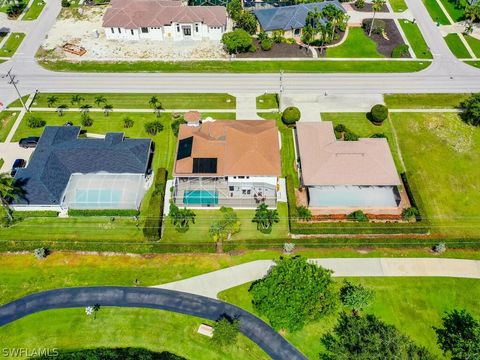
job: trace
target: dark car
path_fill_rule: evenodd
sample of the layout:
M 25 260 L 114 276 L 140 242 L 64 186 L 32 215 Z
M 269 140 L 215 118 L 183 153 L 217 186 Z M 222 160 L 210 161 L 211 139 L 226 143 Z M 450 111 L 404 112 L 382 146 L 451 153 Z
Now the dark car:
M 26 161 L 23 159 L 16 159 L 13 164 L 11 172 L 11 175 L 12 177 L 15 176 L 16 173 L 19 168 L 24 168 L 26 165 Z
M 28 137 L 26 138 L 22 138 L 19 142 L 19 146 L 23 148 L 34 148 L 36 147 L 39 140 L 39 137 Z

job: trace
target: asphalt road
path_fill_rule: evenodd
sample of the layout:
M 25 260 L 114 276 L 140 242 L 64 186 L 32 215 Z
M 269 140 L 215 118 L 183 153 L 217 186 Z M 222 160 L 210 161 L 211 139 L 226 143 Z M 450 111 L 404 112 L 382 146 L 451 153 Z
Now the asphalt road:
M 165 310 L 199 317 L 215 321 L 224 314 L 233 317 L 238 317 L 240 321 L 240 331 L 246 336 L 256 343 L 268 354 L 274 359 L 285 360 L 303 360 L 307 358 L 280 335 L 264 322 L 250 313 L 230 304 L 198 295 L 175 291 L 162 289 L 138 287 L 126 287 L 107 286 L 103 287 L 84 287 L 59 289 L 31 294 L 0 307 L 0 327 L 28 315 L 50 309 L 56 309 L 92 306 L 97 303 L 103 306 L 146 308 Z

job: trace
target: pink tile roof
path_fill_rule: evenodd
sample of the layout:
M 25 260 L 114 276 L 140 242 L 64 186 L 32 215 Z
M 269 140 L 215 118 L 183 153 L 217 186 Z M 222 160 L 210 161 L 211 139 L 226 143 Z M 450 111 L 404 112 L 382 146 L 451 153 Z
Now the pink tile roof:
M 173 0 L 112 0 L 111 5 L 103 17 L 103 27 L 117 27 L 129 29 L 137 29 L 143 27 L 160 27 L 165 25 L 169 25 L 173 22 L 178 23 L 189 23 L 202 22 L 210 26 L 226 26 L 227 17 L 226 8 L 222 6 L 183 6 L 181 1 Z
M 332 122 L 298 122 L 297 127 L 297 136 L 303 183 L 307 186 L 337 185 L 392 186 L 401 184 L 386 138 L 362 138 L 357 141 L 342 141 L 336 140 Z

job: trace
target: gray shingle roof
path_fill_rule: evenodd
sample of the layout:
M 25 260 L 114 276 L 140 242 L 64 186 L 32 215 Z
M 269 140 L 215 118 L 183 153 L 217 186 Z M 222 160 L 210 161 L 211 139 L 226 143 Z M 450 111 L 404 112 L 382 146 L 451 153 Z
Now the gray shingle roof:
M 94 173 L 103 172 L 119 174 L 124 173 L 146 173 L 150 155 L 151 139 L 125 139 L 123 133 L 107 133 L 105 139 L 86 139 L 78 138 L 80 131 L 80 126 L 47 126 L 43 133 L 27 167 L 17 171 L 15 178 L 23 188 L 25 195 L 13 202 L 17 204 L 46 205 L 55 205 L 60 204 L 61 198 L 72 173 Z
M 339 2 L 335 0 L 331 1 L 327 1 L 316 3 L 300 4 L 296 5 L 255 10 L 254 13 L 264 31 L 283 30 L 299 29 L 304 27 L 308 13 L 316 8 L 320 11 L 327 5 L 333 5 L 345 12 L 345 10 Z

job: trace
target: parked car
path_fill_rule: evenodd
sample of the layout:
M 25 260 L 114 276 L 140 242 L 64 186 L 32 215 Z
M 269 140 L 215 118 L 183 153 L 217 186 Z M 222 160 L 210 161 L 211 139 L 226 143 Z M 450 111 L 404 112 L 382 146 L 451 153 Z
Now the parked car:
M 34 148 L 36 147 L 39 140 L 39 137 L 28 137 L 26 138 L 22 138 L 19 142 L 19 146 L 23 148 Z
M 26 165 L 26 161 L 23 159 L 16 159 L 13 164 L 12 168 L 11 173 L 10 173 L 12 177 L 15 176 L 16 173 L 19 168 L 24 168 Z

